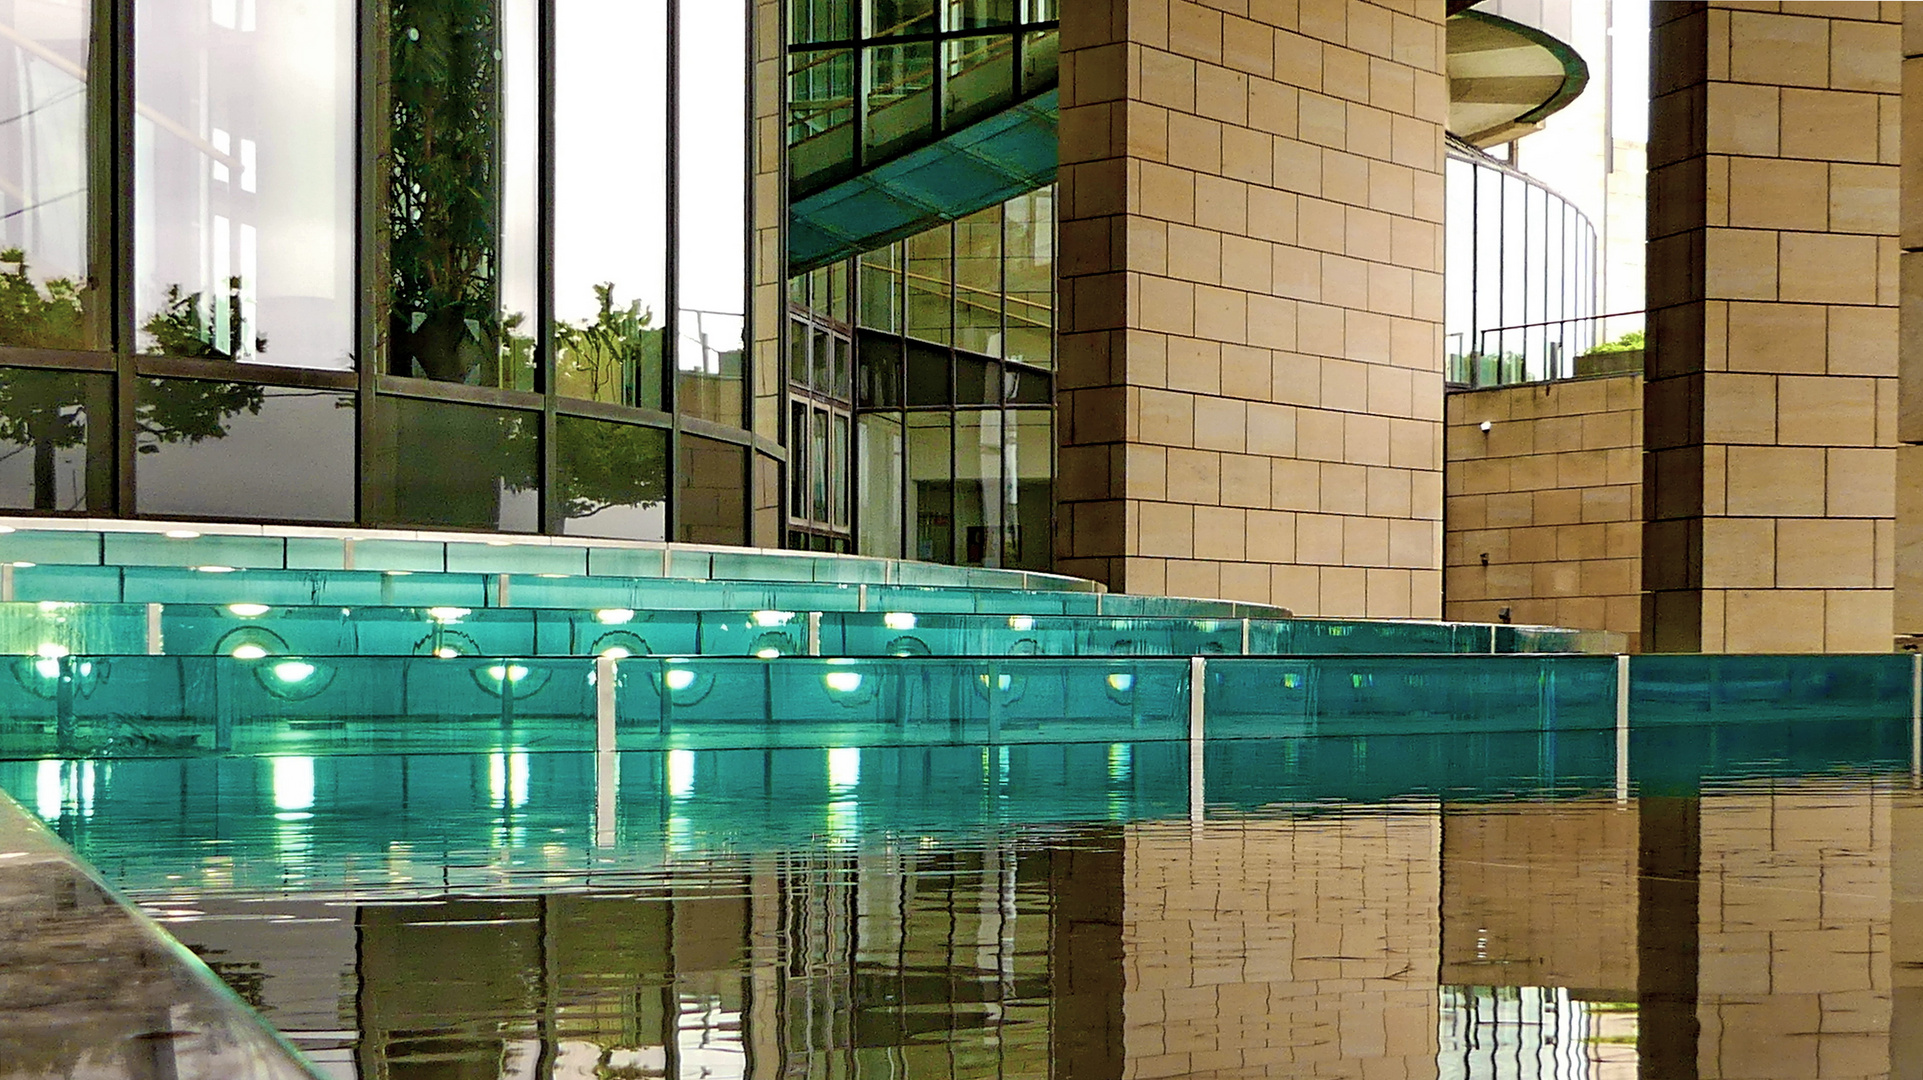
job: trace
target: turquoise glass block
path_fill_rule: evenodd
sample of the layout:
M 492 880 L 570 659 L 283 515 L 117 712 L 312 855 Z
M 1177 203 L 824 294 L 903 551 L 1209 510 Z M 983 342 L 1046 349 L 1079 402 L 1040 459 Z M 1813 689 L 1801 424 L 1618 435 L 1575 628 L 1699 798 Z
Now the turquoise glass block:
M 705 555 L 713 562 L 707 576 L 715 579 L 806 583 L 814 581 L 814 561 L 805 557 L 788 557 L 762 552 L 737 552 L 715 551 Z M 676 576 L 689 576 L 676 567 Z
M 646 548 L 591 547 L 587 551 L 589 575 L 601 576 L 636 577 L 658 578 L 663 576 L 663 548 Z
M 47 601 L 0 603 L 0 654 L 19 656 L 56 656 L 81 653 L 118 654 L 143 654 L 147 652 L 145 606 Z
M 1070 742 L 1187 738 L 1187 661 L 1133 659 L 1105 665 L 1046 659 L 965 660 L 800 658 L 768 661 L 691 658 L 622 662 L 619 696 L 619 740 L 622 750 L 677 746 L 717 747 L 930 744 L 962 742 Z
M 496 545 L 481 543 L 449 543 L 445 545 L 446 569 L 450 572 L 505 574 L 557 574 L 584 575 L 589 571 L 586 548 L 571 545 L 517 544 L 504 542 Z
M 209 565 L 245 568 L 279 569 L 285 566 L 284 541 L 278 537 L 211 534 L 176 538 L 151 533 L 103 532 L 101 536 L 101 561 L 110 566 L 166 566 L 189 567 Z
M 59 530 L 35 530 L 21 529 L 8 534 L 0 534 L 0 561 L 85 566 L 102 565 L 102 534 L 93 532 L 78 532 Z
M 444 572 L 447 568 L 445 546 L 439 542 L 390 539 L 364 539 L 355 541 L 353 551 L 354 569 L 372 571 Z
M 1615 665 L 1606 657 L 1355 657 L 1290 659 L 1232 658 L 1208 662 L 1205 691 L 1206 733 L 1209 738 L 1597 729 L 1614 728 Z
M 285 541 L 285 552 L 286 568 L 293 570 L 329 570 L 338 571 L 346 568 L 347 551 L 351 546 L 341 539 L 332 537 L 287 537 Z
M 14 571 L 15 598 L 19 600 L 96 602 L 117 603 L 125 598 L 121 568 L 102 566 L 56 565 L 16 566 Z
M 1825 721 L 1909 718 L 1911 702 L 1912 659 L 1904 654 L 1867 655 L 1647 655 L 1631 657 L 1630 719 L 1632 727 L 1710 722 Z
M 1475 638 L 1459 633 L 1464 627 L 1443 623 L 1395 623 L 1348 620 L 1302 619 L 1291 623 L 1291 638 L 1288 653 L 1304 655 L 1329 654 L 1445 653 L 1489 651 L 1487 628 L 1479 628 L 1482 648 L 1477 650 Z
M 667 550 L 666 572 L 660 576 L 700 580 L 705 580 L 727 576 L 715 574 L 714 552 L 702 549 L 691 549 L 675 547 Z

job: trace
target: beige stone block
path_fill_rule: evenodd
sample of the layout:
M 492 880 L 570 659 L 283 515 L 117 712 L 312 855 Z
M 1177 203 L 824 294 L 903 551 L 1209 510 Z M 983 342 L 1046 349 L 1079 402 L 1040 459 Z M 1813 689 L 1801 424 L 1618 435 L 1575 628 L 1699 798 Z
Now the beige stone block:
M 1186 447 L 1194 445 L 1195 433 L 1194 397 L 1187 394 L 1144 388 L 1135 392 L 1139 402 L 1138 438 L 1144 442 L 1167 446 Z
M 1407 571 L 1398 569 L 1372 569 L 1367 570 L 1366 586 L 1369 617 L 1382 619 L 1405 618 L 1411 617 L 1411 581 Z M 1237 1063 L 1241 1057 L 1237 1054 Z
M 1894 235 L 1898 232 L 1899 214 L 1899 169 L 1883 165 L 1831 164 L 1829 168 L 1828 213 L 1828 229 L 1837 232 Z
M 1820 373 L 1825 370 L 1825 337 L 1827 330 L 1824 309 L 1813 305 L 1730 303 L 1728 307 L 1728 363 L 1731 371 Z
M 1870 448 L 1862 449 L 1836 448 L 1827 450 L 1827 514 L 1831 517 L 1891 518 L 1896 516 L 1897 451 L 1887 448 Z
M 1326 462 L 1319 465 L 1320 474 L 1321 510 L 1327 513 L 1363 515 L 1368 513 L 1368 478 L 1371 470 L 1366 466 L 1351 464 Z
M 1220 574 L 1220 565 L 1213 562 L 1178 560 L 1171 560 L 1167 565 L 1167 577 L 1166 588 L 1168 595 L 1205 598 L 1217 598 L 1221 597 Z
M 1923 443 L 1923 252 L 1904 252 L 1901 257 L 1901 302 L 1898 361 L 1899 373 L 1898 428 L 1899 438 L 1904 442 Z
M 1319 581 L 1319 615 L 1323 617 L 1367 617 L 1367 571 L 1359 567 L 1327 566 L 1321 569 Z
M 1721 299 L 1773 300 L 1777 298 L 1777 232 L 1712 228 L 1704 230 L 1704 286 L 1709 297 Z
M 1826 649 L 1832 652 L 1885 652 L 1890 649 L 1894 634 L 1894 592 L 1889 589 L 1857 589 L 1845 591 L 1830 591 L 1825 594 L 1826 608 Z
M 1822 517 L 1825 501 L 1825 455 L 1822 448 L 1741 446 L 1728 447 L 1726 471 L 1726 496 L 1728 513 L 1739 516 Z
M 1872 588 L 1875 583 L 1875 524 L 1869 519 L 1783 519 L 1776 524 L 1776 586 L 1783 588 Z
M 1139 522 L 1134 553 L 1149 557 L 1186 558 L 1193 555 L 1194 529 L 1194 507 L 1177 503 L 1143 502 L 1136 505 Z
M 1822 20 L 1736 10 L 1730 14 L 1729 45 L 1729 78 L 1737 82 L 1792 86 L 1823 87 L 1829 84 L 1830 58 L 1829 24 Z
M 1353 566 L 1383 566 L 1389 563 L 1388 521 L 1382 518 L 1350 516 L 1340 518 L 1343 524 L 1342 563 Z
M 1762 590 L 1731 590 L 1724 593 L 1723 650 L 1734 653 L 1776 653 L 1821 652 L 1824 646 L 1825 599 L 1823 591 Z
M 1828 308 L 1828 346 L 1827 371 L 1833 375 L 1893 376 L 1897 371 L 1898 309 L 1886 307 L 1839 307 Z
M 1776 157 L 1779 151 L 1780 89 L 1774 85 L 1753 85 L 1711 82 L 1706 89 L 1705 147 L 1708 153 Z
M 1269 459 L 1245 455 L 1227 454 L 1220 457 L 1220 480 L 1221 502 L 1226 506 L 1265 508 L 1270 504 L 1272 482 Z
M 1901 92 L 1901 26 L 1893 24 L 1835 20 L 1830 23 L 1830 70 L 1829 85 L 1835 88 L 1894 94 Z
M 1768 444 L 1776 442 L 1777 406 L 1777 377 L 1765 375 L 1712 374 L 1704 377 L 1702 394 L 1703 436 L 1706 442 Z
M 1246 512 L 1240 508 L 1197 506 L 1194 511 L 1195 530 L 1194 553 L 1198 558 L 1222 561 L 1241 561 L 1245 558 L 1247 527 Z
M 1705 518 L 1702 522 L 1701 578 L 1703 587 L 1713 589 L 1744 588 L 1770 588 L 1776 585 L 1776 520 L 1764 518 Z
M 1246 402 L 1216 397 L 1201 396 L 1194 399 L 1195 430 L 1195 445 L 1202 448 L 1239 453 L 1246 450 L 1247 433 Z
M 1838 161 L 1878 162 L 1881 156 L 1881 135 L 1877 96 L 1873 94 L 1822 90 L 1787 88 L 1781 91 L 1781 154 L 1785 157 Z
M 1766 158 L 1728 158 L 1728 225 L 1736 228 L 1821 231 L 1827 228 L 1831 195 L 1829 187 L 1830 168 L 1825 162 Z
M 1781 300 L 1833 304 L 1877 304 L 1878 246 L 1875 237 L 1811 233 L 1782 233 L 1779 252 L 1779 295 Z
M 1923 445 L 1905 445 L 1897 448 L 1895 533 L 1894 544 L 1895 594 L 1895 631 L 1904 634 L 1923 634 Z
M 1344 413 L 1319 409 L 1302 409 L 1297 412 L 1297 452 L 1299 457 L 1313 461 L 1331 461 L 1338 462 L 1347 460 L 1344 448 Z
M 1786 445 L 1871 446 L 1876 442 L 1876 379 L 1835 376 L 1782 376 L 1778 385 L 1777 406 L 1777 442 Z
M 1340 565 L 1343 554 L 1343 517 L 1337 515 L 1301 513 L 1296 516 L 1295 550 L 1297 559 L 1303 563 L 1326 565 Z
M 1300 460 L 1291 457 L 1275 459 L 1271 464 L 1271 505 L 1279 509 L 1303 511 L 1319 510 L 1321 502 L 1319 465 L 1315 462 Z

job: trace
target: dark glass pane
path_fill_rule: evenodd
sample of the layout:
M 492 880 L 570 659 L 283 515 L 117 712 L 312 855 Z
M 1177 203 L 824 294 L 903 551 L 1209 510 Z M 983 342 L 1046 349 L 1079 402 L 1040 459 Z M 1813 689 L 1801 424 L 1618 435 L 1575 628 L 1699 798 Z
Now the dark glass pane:
M 856 480 L 861 491 L 856 507 L 859 554 L 898 558 L 902 556 L 903 425 L 898 416 L 873 414 L 857 418 Z
M 789 170 L 795 190 L 814 190 L 836 176 L 855 168 L 855 104 L 856 52 L 847 49 L 820 52 L 798 52 L 789 57 Z
M 89 285 L 96 257 L 90 229 L 89 122 L 92 95 L 87 79 L 93 35 L 89 4 L 7 4 L 0 13 L 0 175 L 7 182 L 0 185 L 0 344 L 27 347 L 66 348 L 104 347 L 107 343 L 96 327 L 95 299 Z
M 998 364 L 978 357 L 957 353 L 954 358 L 956 403 L 960 405 L 1000 404 L 1001 375 Z
M 907 345 L 907 373 L 906 402 L 910 407 L 948 405 L 951 399 L 949 351 L 911 341 Z
M 951 562 L 953 558 L 953 497 L 954 483 L 951 447 L 951 413 L 907 413 L 908 518 L 913 523 L 912 546 L 909 557 L 925 561 Z
M 746 4 L 708 0 L 680 0 L 679 203 L 677 363 L 679 374 L 678 412 L 737 427 L 744 423 L 743 349 L 746 305 L 747 236 L 742 224 L 747 218 L 747 112 L 743 83 L 748 67 L 746 52 Z
M 851 39 L 859 35 L 855 20 L 859 10 L 853 0 L 791 0 L 789 6 L 789 44 L 800 44 Z
M 809 387 L 811 380 L 811 355 L 812 329 L 809 323 L 792 319 L 789 325 L 790 333 L 789 356 L 789 380 L 792 385 L 802 388 Z
M 34 369 L 0 368 L 0 505 L 8 509 L 67 512 L 112 510 L 113 467 L 113 380 L 111 375 Z
M 142 379 L 137 383 L 135 488 L 138 513 L 167 515 L 351 522 L 355 517 L 355 399 L 351 392 L 188 379 Z
M 1016 76 L 1014 61 L 1015 37 L 1004 35 L 952 39 L 943 43 L 943 63 L 946 80 L 945 111 L 944 123 L 950 131 L 1005 107 L 1014 100 Z
M 953 318 L 951 257 L 952 227 L 945 225 L 909 238 L 905 243 L 906 265 L 906 332 L 909 337 L 945 344 L 950 343 Z
M 944 6 L 943 16 L 944 30 L 968 30 L 1007 26 L 1013 24 L 1016 18 L 1018 3 L 1014 0 L 952 0 Z
M 135 38 L 137 88 L 135 183 L 135 298 L 139 348 L 150 353 L 233 359 L 288 367 L 346 369 L 353 366 L 355 315 L 355 5 L 347 0 L 309 0 L 303 3 L 209 3 L 205 0 L 137 0 Z
M 862 51 L 868 90 L 866 146 L 869 161 L 881 160 L 897 150 L 927 136 L 934 128 L 936 45 L 932 42 L 913 42 L 894 45 L 871 46 Z
M 808 407 L 802 402 L 791 400 L 787 446 L 790 454 L 789 481 L 789 515 L 798 518 L 806 518 L 808 503 Z
M 684 434 L 681 436 L 676 497 L 676 541 L 693 543 L 739 545 L 744 542 L 746 528 L 745 499 L 747 447 Z
M 810 488 L 810 518 L 820 523 L 828 520 L 828 504 L 829 466 L 827 414 L 821 410 L 811 410 L 809 434 Z
M 370 514 L 375 520 L 391 523 L 532 532 L 539 528 L 539 414 L 453 403 L 384 396 L 377 398 L 370 439 L 368 471 Z
M 851 342 L 846 338 L 839 336 L 832 336 L 828 343 L 832 350 L 830 395 L 843 401 L 852 400 L 852 351 Z
M 957 348 L 989 356 L 1000 356 L 1002 347 L 1003 274 L 1002 207 L 997 205 L 968 216 L 955 224 L 955 344 Z
M 849 525 L 850 419 L 846 414 L 836 413 L 831 418 L 829 455 L 830 469 L 829 497 L 830 505 L 829 521 L 832 527 L 845 530 Z
M 894 333 L 900 331 L 902 317 L 901 248 L 900 244 L 891 244 L 879 250 L 861 256 L 859 280 L 860 308 L 860 323 L 862 327 Z
M 810 385 L 822 393 L 829 393 L 833 385 L 831 368 L 832 364 L 832 343 L 828 335 L 818 328 L 811 328 L 811 362 Z
M 937 29 L 936 0 L 864 0 L 867 14 L 865 34 L 872 37 L 927 33 Z
M 564 534 L 659 541 L 666 538 L 668 432 L 660 429 L 562 416 L 556 419 L 555 447 L 558 500 Z
M 1056 29 L 1023 34 L 1022 73 L 1021 93 L 1028 94 L 1055 83 L 1059 77 L 1060 34 Z
M 859 369 L 857 384 L 857 403 L 862 408 L 896 407 L 902 403 L 902 341 L 898 338 L 862 332 L 857 339 L 857 358 Z
M 666 275 L 667 163 L 666 0 L 560 0 L 556 4 L 554 239 L 555 391 L 563 396 L 655 409 L 663 408 Z
M 1003 382 L 1004 388 L 1004 400 L 1011 405 L 1047 405 L 1052 403 L 1052 377 L 1049 373 L 1023 369 L 1009 364 L 1004 370 Z
M 1007 504 L 1004 515 L 1003 566 L 1044 571 L 1052 567 L 1052 484 L 1054 453 L 1053 414 L 1047 410 L 1009 410 L 1004 414 L 1005 434 L 1002 458 Z
M 534 0 L 504 0 L 495 4 L 451 4 L 444 0 L 388 0 L 385 24 L 385 123 L 377 123 L 386 168 L 383 224 L 388 244 L 387 368 L 394 375 L 520 389 L 533 389 L 536 238 L 537 34 Z
M 1023 0 L 1023 18 L 1025 22 L 1051 21 L 1059 18 L 1059 0 Z

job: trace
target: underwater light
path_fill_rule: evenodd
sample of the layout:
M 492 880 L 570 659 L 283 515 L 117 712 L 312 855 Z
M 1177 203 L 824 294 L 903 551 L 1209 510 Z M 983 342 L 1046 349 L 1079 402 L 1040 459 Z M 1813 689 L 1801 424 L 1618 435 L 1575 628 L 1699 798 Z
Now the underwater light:
M 1108 687 L 1118 692 L 1126 693 L 1132 690 L 1134 681 L 1134 675 L 1126 673 L 1115 673 L 1107 676 L 1106 681 Z
M 296 660 L 279 662 L 271 668 L 274 677 L 284 682 L 291 683 L 302 682 L 313 676 L 317 669 L 313 664 Z
M 204 573 L 217 574 L 231 573 L 236 572 L 236 568 L 230 566 L 220 565 L 201 565 L 191 568 L 196 571 Z
M 601 623 L 611 625 L 628 623 L 636 616 L 634 610 L 623 608 L 600 609 L 595 614 L 596 620 Z
M 685 669 L 670 669 L 663 675 L 663 682 L 670 691 L 684 691 L 694 684 L 696 676 L 693 671 Z
M 1009 617 L 1008 624 L 1012 630 L 1025 632 L 1034 629 L 1034 617 L 1023 615 L 1017 615 Z
M 165 531 L 163 535 L 168 538 L 177 539 L 191 539 L 198 538 L 202 535 L 197 531 L 185 529 L 174 529 Z
M 267 656 L 268 652 L 264 647 L 253 643 L 241 644 L 233 649 L 230 655 L 235 658 L 245 660 L 258 660 Z
M 830 690 L 841 693 L 851 693 L 860 689 L 864 681 L 862 673 L 851 671 L 834 671 L 823 676 L 824 685 Z
M 500 665 L 496 664 L 485 669 L 488 676 L 497 682 L 518 683 L 529 675 L 529 669 L 522 665 Z
M 433 607 L 428 609 L 428 614 L 437 621 L 444 622 L 454 622 L 472 613 L 470 608 L 459 607 Z
M 883 623 L 886 628 L 897 631 L 910 630 L 914 629 L 917 624 L 916 614 L 904 612 L 889 612 L 884 615 Z
M 750 620 L 754 626 L 764 627 L 785 626 L 791 622 L 795 616 L 793 612 L 773 610 L 762 610 L 751 613 Z
M 230 613 L 243 618 L 255 618 L 265 614 L 271 609 L 268 605 L 255 603 L 234 603 L 227 606 Z
M 626 646 L 614 645 L 601 650 L 598 655 L 616 660 L 629 658 L 632 654 Z

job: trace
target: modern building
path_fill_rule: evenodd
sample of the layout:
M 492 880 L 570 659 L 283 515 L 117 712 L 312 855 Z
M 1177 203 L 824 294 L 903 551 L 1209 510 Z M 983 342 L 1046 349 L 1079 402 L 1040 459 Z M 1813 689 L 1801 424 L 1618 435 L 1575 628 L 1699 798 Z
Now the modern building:
M 9 123 L 1 126 L 0 505 L 37 514 L 459 529 L 855 552 L 1083 574 L 1119 589 L 1280 603 L 1304 614 L 1437 617 L 1444 613 L 1444 383 L 1560 381 L 1603 339 L 1639 242 L 1624 239 L 1638 131 L 1623 122 L 1611 23 L 1581 4 L 1309 1 L 1272 7 L 1171 0 L 1061 6 L 1051 0 L 818 0 L 316 4 L 150 1 L 94 6 L 19 0 L 0 19 Z M 1867 647 L 1895 631 L 1896 7 L 1655 4 L 1647 447 L 1643 508 L 1610 521 L 1648 538 L 1633 595 L 1652 648 Z M 1821 637 L 1747 630 L 1817 622 Z

